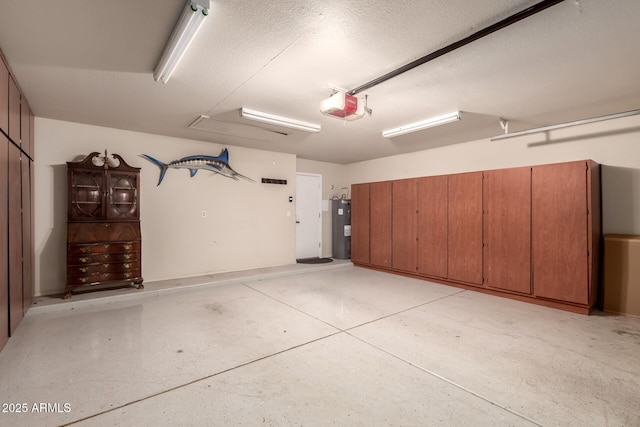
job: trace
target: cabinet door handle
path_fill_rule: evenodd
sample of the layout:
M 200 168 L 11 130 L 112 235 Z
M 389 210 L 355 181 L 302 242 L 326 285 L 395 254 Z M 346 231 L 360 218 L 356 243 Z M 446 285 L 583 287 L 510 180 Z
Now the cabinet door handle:
M 86 263 L 87 262 L 87 258 L 83 257 L 78 260 L 82 263 Z
M 130 250 L 132 247 L 132 245 L 130 244 L 125 244 L 124 247 L 125 250 Z
M 86 273 L 87 272 L 87 268 L 85 267 L 81 267 L 83 268 L 79 268 L 79 271 L 83 273 Z
M 110 248 L 110 244 L 104 244 L 104 249 L 109 249 Z
M 125 263 L 124 266 L 125 269 L 129 269 L 131 266 L 131 264 L 129 263 Z

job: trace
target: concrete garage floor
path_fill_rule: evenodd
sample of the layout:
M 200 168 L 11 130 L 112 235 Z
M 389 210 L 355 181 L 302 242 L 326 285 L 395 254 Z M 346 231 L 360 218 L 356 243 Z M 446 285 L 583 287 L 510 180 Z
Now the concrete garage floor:
M 70 301 L 40 297 L 0 355 L 0 394 L 3 404 L 0 425 L 40 426 L 70 424 L 80 426 L 234 425 L 375 426 L 640 426 L 640 319 L 598 313 L 584 316 L 419 280 L 354 267 L 346 261 L 318 266 L 295 266 L 180 281 L 149 283 L 140 291 L 131 289 L 76 295 Z M 27 413 L 16 413 L 18 403 Z

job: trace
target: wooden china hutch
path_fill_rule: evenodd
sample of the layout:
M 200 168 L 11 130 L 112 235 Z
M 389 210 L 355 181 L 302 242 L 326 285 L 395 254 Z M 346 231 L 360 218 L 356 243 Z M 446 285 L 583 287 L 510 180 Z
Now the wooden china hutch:
M 68 222 L 67 245 L 67 279 L 64 299 L 70 298 L 75 288 L 102 285 L 109 287 L 137 285 L 140 290 L 143 282 L 141 266 L 141 237 L 139 209 L 139 186 L 140 168 L 129 166 L 120 155 L 114 154 L 109 157 L 105 149 L 104 155 L 94 151 L 79 162 L 67 162 L 68 178 Z

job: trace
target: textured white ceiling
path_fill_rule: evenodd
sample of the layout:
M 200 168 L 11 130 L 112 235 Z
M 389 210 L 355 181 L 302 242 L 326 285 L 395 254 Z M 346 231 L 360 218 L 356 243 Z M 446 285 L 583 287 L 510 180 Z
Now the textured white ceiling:
M 325 116 L 319 112 L 319 103 L 330 95 L 330 84 L 350 90 L 411 61 L 465 37 L 537 2 L 528 0 L 407 0 L 399 1 L 313 0 L 282 0 L 271 2 L 240 0 L 211 0 L 212 11 L 168 85 L 154 82 L 152 72 L 185 0 L 39 0 L 30 2 L 0 1 L 0 45 L 36 116 L 296 154 L 301 158 L 346 163 L 468 141 L 503 133 L 498 119 L 509 118 L 511 131 L 640 108 L 640 0 L 568 0 L 366 91 L 373 115 L 351 123 Z M 287 135 L 275 137 L 268 127 L 238 117 L 241 106 L 323 125 L 318 135 L 286 130 Z M 383 139 L 380 131 L 455 110 L 465 111 L 462 121 L 398 138 Z M 200 114 L 212 117 L 197 127 L 188 127 Z

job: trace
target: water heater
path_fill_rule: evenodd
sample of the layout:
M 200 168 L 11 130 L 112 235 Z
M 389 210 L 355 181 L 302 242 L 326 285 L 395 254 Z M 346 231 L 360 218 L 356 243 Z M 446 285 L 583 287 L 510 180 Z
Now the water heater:
M 350 259 L 351 253 L 351 200 L 345 199 L 340 199 L 336 200 L 332 200 L 332 257 L 335 259 Z

